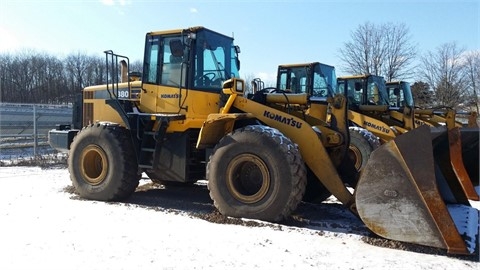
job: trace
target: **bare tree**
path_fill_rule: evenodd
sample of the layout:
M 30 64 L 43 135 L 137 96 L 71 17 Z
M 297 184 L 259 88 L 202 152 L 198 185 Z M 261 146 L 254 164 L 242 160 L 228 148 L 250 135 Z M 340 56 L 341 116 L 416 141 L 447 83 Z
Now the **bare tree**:
M 106 69 L 107 69 L 105 61 L 102 57 L 89 56 L 86 68 L 85 78 L 84 80 L 85 86 L 98 85 L 107 83 L 106 82 Z
M 80 92 L 85 86 L 104 84 L 106 81 L 106 70 L 105 61 L 103 57 L 90 56 L 83 53 L 77 53 L 71 54 L 62 59 L 45 53 L 32 50 L 24 49 L 14 53 L 4 54 L 0 54 L 0 102 L 7 102 L 38 103 L 66 103 L 73 102 L 75 94 Z
M 66 103 L 70 102 L 68 92 L 66 81 L 66 75 L 64 70 L 64 66 L 61 60 L 54 56 L 49 55 L 45 55 L 45 60 L 46 64 L 45 66 L 42 86 L 42 93 L 43 91 L 42 99 L 38 102 L 45 103 L 52 103 L 56 104 L 61 103 Z
M 454 108 L 458 108 L 464 106 L 468 96 L 467 94 L 468 86 L 464 70 L 464 64 L 462 59 L 463 49 L 459 49 L 455 42 L 450 43 L 446 43 L 438 47 L 435 52 L 427 52 L 421 59 L 421 66 L 420 73 L 425 81 L 429 84 L 435 94 L 436 106 L 445 106 Z
M 81 91 L 86 86 L 87 78 L 87 74 L 90 62 L 90 57 L 84 53 L 77 52 L 73 54 L 68 55 L 65 60 L 65 68 L 66 68 L 69 85 L 69 87 L 72 91 L 72 93 Z
M 469 88 L 468 99 L 468 103 L 475 107 L 478 115 L 480 115 L 479 104 L 479 99 L 480 77 L 480 51 L 475 51 L 465 54 L 465 70 L 467 78 Z
M 12 56 L 9 54 L 2 54 L 4 55 L 0 55 L 0 102 L 8 102 L 9 100 L 7 95 L 11 89 L 10 84 L 11 86 L 11 78 L 8 69 L 11 64 L 12 60 Z
M 40 54 L 32 50 L 24 50 L 14 55 L 6 68 L 7 75 L 6 80 L 6 87 L 2 90 L 6 91 L 5 101 L 10 102 L 18 102 L 29 103 L 36 102 L 38 96 L 39 88 L 41 84 L 41 73 L 44 63 Z
M 143 62 L 139 60 L 135 60 L 135 61 L 130 62 L 130 66 L 129 68 L 130 72 L 141 72 L 139 73 L 143 72 Z
M 411 43 L 411 37 L 408 29 L 405 24 L 399 24 L 397 25 L 390 23 L 383 26 L 384 46 L 385 53 L 384 62 L 382 69 L 382 74 L 388 82 L 394 79 L 403 79 L 411 77 L 414 73 L 414 68 L 411 64 L 416 57 L 417 53 L 415 45 Z
M 409 30 L 405 24 L 399 24 L 387 23 L 379 25 L 375 25 L 369 22 L 366 22 L 358 27 L 351 35 L 352 41 L 344 43 L 344 47 L 339 50 L 340 54 L 340 59 L 343 63 L 342 68 L 345 72 L 352 74 L 372 74 L 385 77 L 387 81 L 400 78 L 405 79 L 412 74 L 414 69 L 411 65 L 417 54 L 415 45 L 411 44 Z

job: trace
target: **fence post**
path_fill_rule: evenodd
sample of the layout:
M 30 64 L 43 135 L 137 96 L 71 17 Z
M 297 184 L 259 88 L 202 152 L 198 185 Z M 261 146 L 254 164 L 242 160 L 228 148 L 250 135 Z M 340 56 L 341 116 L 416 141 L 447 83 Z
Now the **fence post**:
M 36 111 L 36 107 L 37 106 L 33 105 L 33 128 L 34 146 L 34 155 L 36 158 L 37 154 L 38 141 L 37 138 L 37 122 Z

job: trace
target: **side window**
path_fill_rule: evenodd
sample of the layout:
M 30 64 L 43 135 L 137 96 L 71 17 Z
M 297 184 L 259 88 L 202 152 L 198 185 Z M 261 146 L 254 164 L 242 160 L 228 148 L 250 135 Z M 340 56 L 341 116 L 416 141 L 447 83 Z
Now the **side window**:
M 282 90 L 286 90 L 287 88 L 287 72 L 286 74 L 285 72 L 280 74 L 280 83 L 277 87 Z
M 300 83 L 298 78 L 296 77 L 294 73 L 292 73 L 291 76 L 290 82 L 290 86 L 286 88 L 288 89 L 292 92 L 294 93 L 298 93 L 300 87 Z
M 326 97 L 328 94 L 328 86 L 325 78 L 324 78 L 319 74 L 315 72 L 314 74 L 313 81 L 313 91 L 312 95 L 318 97 Z
M 148 69 L 145 75 L 145 76 L 144 80 L 148 83 L 156 84 L 157 82 L 157 73 L 159 48 L 158 43 L 156 44 L 151 44 L 149 49 L 149 53 L 146 57 L 145 61 L 147 66 L 146 68 Z
M 363 88 L 364 82 L 360 80 L 358 81 L 354 79 L 352 80 L 348 80 L 347 91 L 347 97 L 350 103 L 353 104 L 366 104 L 363 100 L 363 96 L 364 90 Z
M 185 87 L 186 71 L 186 66 L 183 62 L 184 52 L 184 47 L 182 42 L 179 37 L 170 37 L 164 39 L 163 61 L 162 66 L 162 71 L 161 84 L 166 85 L 178 87 Z
M 369 106 L 370 105 L 377 105 L 380 99 L 379 96 L 379 88 L 376 82 L 372 82 L 374 83 L 370 83 L 368 89 L 368 94 L 367 98 Z
M 389 93 L 389 105 L 395 106 L 398 107 L 405 106 L 405 99 L 403 91 L 402 92 L 398 85 L 394 85 L 394 86 L 387 87 L 387 93 Z
M 299 91 L 296 92 L 300 93 L 306 93 L 307 91 L 307 78 L 305 77 L 301 77 L 299 81 L 300 83 Z
M 389 95 L 389 103 L 392 105 L 396 106 L 400 106 L 399 104 L 400 98 L 399 91 L 398 93 L 398 88 L 396 88 L 397 90 L 396 92 L 395 87 L 387 87 L 387 92 Z

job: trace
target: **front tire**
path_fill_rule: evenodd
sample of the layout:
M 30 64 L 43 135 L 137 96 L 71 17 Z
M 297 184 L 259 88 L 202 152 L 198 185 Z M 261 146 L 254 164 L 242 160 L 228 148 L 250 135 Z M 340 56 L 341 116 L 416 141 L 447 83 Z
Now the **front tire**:
M 364 168 L 371 154 L 374 150 L 380 146 L 380 142 L 378 138 L 374 134 L 363 128 L 359 127 L 349 127 L 350 139 L 350 143 L 348 151 L 348 155 L 352 160 L 354 164 L 356 170 L 359 172 Z
M 72 183 L 81 197 L 88 199 L 104 201 L 112 201 L 125 199 L 133 193 L 138 185 L 141 174 L 138 173 L 138 167 L 134 149 L 129 135 L 129 131 L 122 127 L 117 125 L 97 123 L 84 128 L 77 134 L 72 143 L 70 153 L 68 160 L 68 166 Z
M 258 219 L 269 221 L 279 221 L 284 219 L 294 211 L 301 200 L 306 187 L 306 170 L 297 145 L 277 130 L 269 127 L 258 125 L 252 125 L 238 129 L 227 135 L 218 143 L 214 149 L 207 167 L 207 176 L 210 195 L 217 209 L 223 214 L 228 216 Z

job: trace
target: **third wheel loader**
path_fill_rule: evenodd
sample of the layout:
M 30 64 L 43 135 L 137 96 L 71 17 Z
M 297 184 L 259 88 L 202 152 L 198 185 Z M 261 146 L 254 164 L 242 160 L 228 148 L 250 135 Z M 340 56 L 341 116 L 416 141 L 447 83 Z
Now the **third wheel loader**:
M 432 144 L 428 127 L 420 127 L 399 136 L 375 149 L 358 178 L 354 171 L 349 175 L 349 161 L 347 157 L 349 138 L 346 96 L 335 95 L 318 102 L 307 93 L 273 93 L 261 89 L 251 94 L 246 93 L 244 80 L 239 79 L 239 47 L 234 45 L 232 38 L 203 27 L 188 28 L 146 33 L 143 72 L 138 81 L 128 73 L 128 58 L 106 50 L 106 63 L 112 75 L 104 84 L 83 89 L 82 127 L 64 125 L 49 132 L 49 143 L 57 149 L 68 152 L 68 167 L 72 183 L 81 197 L 94 200 L 109 201 L 123 200 L 136 191 L 142 173 L 146 173 L 153 180 L 168 183 L 192 183 L 200 179 L 206 179 L 211 199 L 216 208 L 224 215 L 277 222 L 289 217 L 303 198 L 309 177 L 315 179 L 326 189 L 365 223 L 370 230 L 385 238 L 445 249 L 452 254 L 476 254 L 478 234 L 478 211 L 466 202 L 459 202 L 449 196 L 449 186 L 436 182 Z M 330 121 L 326 122 L 314 116 L 322 108 L 329 108 Z M 125 59 L 126 67 L 120 77 L 117 65 L 119 59 Z

